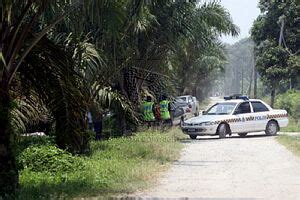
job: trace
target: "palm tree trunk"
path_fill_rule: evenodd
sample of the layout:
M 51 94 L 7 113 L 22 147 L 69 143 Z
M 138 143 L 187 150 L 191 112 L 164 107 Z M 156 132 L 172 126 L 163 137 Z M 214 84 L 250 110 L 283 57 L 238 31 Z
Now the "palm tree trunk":
M 10 109 L 10 99 L 7 84 L 1 83 L 0 88 L 0 178 L 0 199 L 6 195 L 13 195 L 16 190 L 18 183 L 18 173 L 16 165 L 15 158 L 12 148 L 13 141 L 12 140 L 12 131 L 10 127 L 9 121 Z
M 250 98 L 251 94 L 252 85 L 254 74 L 255 73 L 254 70 L 255 70 L 254 67 L 254 60 L 252 61 L 253 65 L 251 69 L 251 72 L 249 86 L 247 92 L 247 93 Z
M 274 108 L 275 96 L 275 88 L 272 88 L 271 93 L 271 101 L 270 105 L 273 109 Z
M 257 72 L 255 67 L 254 72 L 254 79 L 253 77 L 254 81 L 253 96 L 253 98 L 257 98 Z

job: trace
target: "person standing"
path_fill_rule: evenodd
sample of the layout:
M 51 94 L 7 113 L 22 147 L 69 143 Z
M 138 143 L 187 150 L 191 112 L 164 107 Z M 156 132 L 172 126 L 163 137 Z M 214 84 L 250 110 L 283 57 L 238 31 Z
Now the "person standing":
M 94 130 L 93 123 L 92 115 L 90 111 L 87 113 L 88 127 L 88 129 L 93 131 Z
M 163 124 L 167 124 L 167 125 L 171 126 L 173 125 L 170 112 L 171 110 L 171 108 L 170 101 L 167 100 L 167 96 L 165 95 L 163 95 L 160 102 L 160 113 L 162 121 Z
M 154 113 L 155 113 L 154 103 L 151 96 L 147 96 L 146 99 L 146 100 L 143 104 L 143 116 L 144 122 L 148 125 L 146 126 L 151 127 L 155 121 L 155 117 Z

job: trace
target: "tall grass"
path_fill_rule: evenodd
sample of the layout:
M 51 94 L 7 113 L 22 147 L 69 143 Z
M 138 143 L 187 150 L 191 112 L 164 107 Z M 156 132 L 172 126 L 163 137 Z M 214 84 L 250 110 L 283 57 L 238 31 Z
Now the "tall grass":
M 178 140 L 184 135 L 177 129 L 173 129 L 166 133 L 147 131 L 141 132 L 131 137 L 126 137 L 110 139 L 106 141 L 94 142 L 91 144 L 92 152 L 88 157 L 75 157 L 85 164 L 83 168 L 63 171 L 53 173 L 50 169 L 44 172 L 38 172 L 27 169 L 22 170 L 20 174 L 20 181 L 21 185 L 18 199 L 70 199 L 76 197 L 84 197 L 97 196 L 132 192 L 138 189 L 142 189 L 148 186 L 161 170 L 170 162 L 176 160 L 179 156 L 182 145 Z
M 284 132 L 300 132 L 300 123 L 299 121 L 294 119 L 290 117 L 289 119 L 289 123 L 287 127 L 285 127 L 281 128 L 281 131 Z
M 280 143 L 287 147 L 287 149 L 291 150 L 294 153 L 299 156 L 300 156 L 300 136 L 298 135 L 293 136 L 287 135 L 280 135 L 277 139 Z

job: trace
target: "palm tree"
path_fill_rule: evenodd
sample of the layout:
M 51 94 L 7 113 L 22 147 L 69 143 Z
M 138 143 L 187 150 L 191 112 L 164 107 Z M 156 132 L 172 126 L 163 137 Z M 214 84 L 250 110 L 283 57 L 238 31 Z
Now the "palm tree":
M 29 55 L 33 55 L 32 51 L 34 48 L 38 51 L 37 43 L 42 47 L 44 43 L 40 41 L 46 34 L 50 30 L 64 18 L 68 12 L 77 7 L 79 3 L 72 4 L 67 10 L 53 18 L 55 19 L 42 25 L 39 22 L 40 18 L 45 11 L 52 2 L 51 0 L 46 1 L 28 0 L 3 0 L 0 4 L 1 13 L 0 36 L 0 111 L 1 115 L 0 120 L 0 173 L 1 177 L 0 184 L 0 196 L 4 196 L 6 194 L 12 194 L 16 189 L 18 182 L 18 174 L 12 147 L 13 145 L 13 132 L 10 121 L 13 107 L 12 99 L 10 90 L 17 77 L 22 77 L 20 70 L 24 64 L 30 65 Z M 34 78 L 38 81 L 39 74 Z M 64 66 L 60 65 L 62 70 Z M 35 62 L 41 60 L 33 60 Z M 38 63 L 30 63 L 34 65 Z

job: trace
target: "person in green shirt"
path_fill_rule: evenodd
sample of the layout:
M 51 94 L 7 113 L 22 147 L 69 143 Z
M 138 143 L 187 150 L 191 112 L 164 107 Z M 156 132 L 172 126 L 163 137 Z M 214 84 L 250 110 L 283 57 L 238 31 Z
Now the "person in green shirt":
M 147 127 L 151 127 L 155 121 L 155 114 L 154 116 L 155 110 L 154 103 L 151 96 L 147 96 L 145 102 L 143 102 L 143 116 L 144 122 L 149 126 Z

